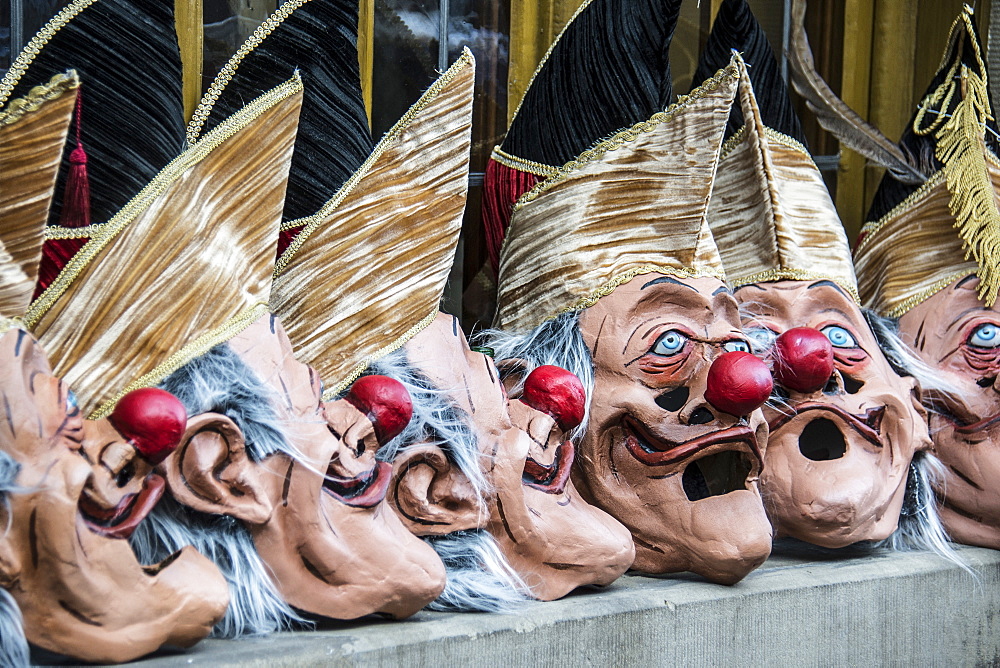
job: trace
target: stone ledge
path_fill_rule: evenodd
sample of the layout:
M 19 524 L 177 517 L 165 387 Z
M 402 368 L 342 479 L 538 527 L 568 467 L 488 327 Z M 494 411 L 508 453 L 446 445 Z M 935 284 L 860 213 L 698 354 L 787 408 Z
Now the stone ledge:
M 958 552 L 978 574 L 978 580 L 947 561 L 926 553 L 873 553 L 857 548 L 830 553 L 800 543 L 780 542 L 766 564 L 734 587 L 710 584 L 688 574 L 661 578 L 626 576 L 604 590 L 591 589 L 551 603 L 528 603 L 519 615 L 422 613 L 405 621 L 331 624 L 313 632 L 289 633 L 242 641 L 206 640 L 185 653 L 156 655 L 137 663 L 142 666 L 202 665 L 209 666 L 398 665 L 416 666 L 629 665 L 739 666 L 744 665 L 807 666 L 834 665 L 1000 665 L 1000 552 L 962 546 Z

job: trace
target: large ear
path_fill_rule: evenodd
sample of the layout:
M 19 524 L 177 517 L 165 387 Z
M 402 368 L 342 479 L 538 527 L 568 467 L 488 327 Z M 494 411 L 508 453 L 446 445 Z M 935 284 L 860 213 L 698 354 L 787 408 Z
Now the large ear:
M 233 421 L 224 415 L 216 413 L 204 413 L 188 419 L 186 430 L 176 451 L 162 463 L 171 493 L 178 502 L 202 513 L 229 515 L 249 524 L 256 525 L 265 523 L 272 514 L 273 506 L 267 494 L 267 487 L 263 484 L 261 470 L 248 457 L 242 432 Z
M 0 512 L 0 588 L 9 589 L 19 579 L 21 570 L 20 562 L 11 544 L 11 535 L 13 528 L 8 529 L 8 517 L 4 512 Z
M 468 479 L 447 457 L 440 447 L 430 444 L 421 444 L 404 448 L 393 463 L 393 479 L 386 497 L 410 532 L 419 536 L 445 535 L 457 531 L 485 528 L 488 513 L 480 496 Z
M 934 443 L 929 434 L 929 416 L 927 411 L 921 400 L 923 391 L 918 381 L 912 377 L 904 377 L 903 380 L 908 382 L 910 391 L 910 397 L 912 409 L 916 413 L 915 422 L 915 434 L 922 442 L 916 446 L 915 451 L 921 451 L 925 450 L 930 451 L 934 451 Z

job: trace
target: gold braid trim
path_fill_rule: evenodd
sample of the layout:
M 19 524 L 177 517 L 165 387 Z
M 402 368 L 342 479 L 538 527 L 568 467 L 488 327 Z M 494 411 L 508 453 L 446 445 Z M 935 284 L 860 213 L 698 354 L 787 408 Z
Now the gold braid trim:
M 397 350 L 432 323 L 439 313 L 436 307 L 433 312 L 411 328 L 393 342 L 371 354 L 368 358 L 356 365 L 349 376 L 323 392 L 322 401 L 330 401 L 342 392 L 361 376 L 371 363 Z
M 725 282 L 725 277 L 722 272 L 704 271 L 695 271 L 684 268 L 677 268 L 654 264 L 644 264 L 617 275 L 587 297 L 581 298 L 569 306 L 564 308 L 556 314 L 546 319 L 550 320 L 564 313 L 582 310 L 594 305 L 603 297 L 609 295 L 619 286 L 628 282 L 637 276 L 648 273 L 654 273 L 671 276 L 681 279 L 705 278 L 710 277 Z
M 53 36 L 72 19 L 98 0 L 74 0 L 48 22 L 29 42 L 17 57 L 3 78 L 0 82 L 0 105 L 5 104 L 10 95 L 30 65 Z
M 961 80 L 963 99 L 954 109 L 951 117 L 936 130 L 936 158 L 941 161 L 951 196 L 949 207 L 965 250 L 965 259 L 974 258 L 979 268 L 977 274 L 980 279 L 978 295 L 988 308 L 993 305 L 1000 289 L 1000 212 L 997 208 L 996 197 L 987 169 L 983 136 L 986 120 L 991 117 L 986 77 L 971 71 L 963 64 Z
M 858 305 L 862 303 L 856 286 L 847 278 L 795 269 L 772 269 L 729 281 L 733 290 L 752 284 L 766 282 L 773 282 L 783 280 L 805 281 L 830 280 L 845 290 Z
M 280 231 L 287 231 L 292 230 L 305 224 L 301 221 L 308 220 L 308 218 L 304 218 L 306 219 L 301 219 L 285 221 L 281 223 L 280 228 L 279 226 Z
M 25 316 L 27 327 L 33 328 L 98 254 L 176 180 L 192 167 L 208 156 L 213 150 L 279 102 L 303 90 L 301 79 L 296 71 L 292 78 L 259 97 L 228 118 L 161 170 L 153 180 L 106 223 L 102 224 L 93 236 L 62 270 L 55 280 L 30 306 Z
M 865 223 L 860 232 L 862 242 L 856 247 L 854 252 L 855 256 L 860 255 L 865 248 L 870 244 L 877 233 L 890 222 L 911 209 L 922 205 L 922 201 L 927 194 L 941 183 L 945 177 L 944 172 L 940 170 L 933 174 L 918 188 L 878 220 Z
M 551 166 L 545 164 L 524 159 L 505 152 L 498 146 L 492 150 L 491 158 L 498 163 L 513 169 L 529 173 L 545 178 L 555 175 L 558 171 L 558 167 Z
M 305 227 L 294 239 L 275 264 L 274 277 L 276 278 L 282 274 L 300 248 L 324 221 L 328 220 L 331 214 L 367 174 L 375 163 L 390 146 L 397 141 L 402 133 L 411 123 L 415 115 L 423 109 L 465 68 L 471 65 L 473 58 L 471 51 L 466 46 L 459 58 L 435 82 L 383 137 L 363 164 L 351 176 L 331 199 L 322 206 L 320 210 L 310 216 L 286 223 L 289 229 L 300 226 Z
M 154 386 L 175 371 L 179 369 L 192 360 L 206 353 L 212 348 L 229 340 L 244 330 L 268 312 L 268 303 L 260 302 L 228 320 L 220 326 L 200 336 L 180 349 L 151 371 L 130 383 L 113 397 L 102 404 L 87 417 L 92 420 L 101 419 L 111 413 L 119 400 L 127 393 L 137 389 Z
M 44 233 L 44 238 L 48 240 L 90 238 L 96 236 L 105 224 L 97 223 L 88 226 L 76 228 L 69 228 L 56 225 L 46 227 Z
M 765 136 L 780 144 L 790 149 L 798 152 L 810 160 L 815 165 L 812 156 L 807 149 L 801 142 L 790 136 L 768 127 L 764 125 L 764 132 Z M 740 129 L 724 142 L 720 151 L 720 161 L 726 157 L 742 143 L 746 138 L 746 124 L 740 128 Z
M 528 82 L 523 96 L 511 117 L 511 125 L 516 117 L 535 79 L 544 66 L 563 36 L 578 16 L 591 4 L 592 0 L 584 0 L 580 7 L 576 10 L 556 37 L 543 56 Z
M 929 298 L 955 281 L 968 275 L 969 271 L 963 270 L 954 273 L 940 280 L 887 311 L 885 315 L 891 318 L 898 318 L 911 309 Z
M 704 97 L 713 91 L 717 90 L 725 79 L 736 79 L 740 76 L 737 66 L 729 65 L 692 91 L 689 95 L 681 95 L 675 103 L 662 112 L 658 112 L 645 121 L 638 123 L 630 128 L 620 131 L 609 138 L 601 141 L 558 169 L 556 173 L 540 183 L 519 198 L 512 209 L 515 212 L 548 190 L 570 177 L 572 173 L 599 159 L 606 153 L 617 149 L 662 125 L 669 122 L 694 101 Z
M 80 82 L 76 71 L 71 69 L 64 73 L 60 73 L 52 76 L 48 83 L 33 87 L 26 96 L 10 101 L 3 110 L 0 110 L 0 128 L 12 125 L 27 115 L 39 109 L 42 105 L 63 95 L 66 91 L 78 89 Z
M 241 46 L 220 71 L 209 88 L 203 96 L 187 126 L 186 137 L 189 146 L 194 145 L 198 140 L 203 127 L 215 104 L 234 75 L 242 60 L 256 48 L 295 11 L 311 0 L 288 0 L 266 19 Z

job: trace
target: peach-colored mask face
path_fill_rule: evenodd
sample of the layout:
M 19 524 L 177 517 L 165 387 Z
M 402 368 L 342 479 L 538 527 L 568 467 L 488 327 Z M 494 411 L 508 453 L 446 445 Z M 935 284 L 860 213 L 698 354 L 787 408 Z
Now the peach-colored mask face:
M 214 412 L 193 417 L 178 451 L 166 461 L 171 492 L 179 501 L 202 512 L 226 514 L 244 521 L 284 600 L 298 609 L 332 618 L 353 619 L 376 611 L 400 618 L 414 613 L 439 596 L 445 584 L 444 566 L 434 551 L 405 528 L 383 501 L 390 476 L 390 466 L 375 462 L 377 444 L 372 422 L 347 401 L 321 403 L 322 383 L 312 368 L 295 360 L 289 341 L 277 317 L 265 316 L 228 342 L 230 346 L 272 391 L 272 404 L 289 445 L 299 456 L 276 452 L 256 462 L 247 455 L 241 432 L 231 420 Z
M 899 321 L 900 335 L 926 363 L 944 373 L 947 380 L 960 389 L 960 396 L 930 397 L 929 423 L 936 454 L 947 467 L 946 475 L 938 491 L 942 503 L 941 518 L 950 536 L 963 543 L 1000 549 L 1000 495 L 996 483 L 1000 478 L 1000 314 L 996 307 L 988 308 L 977 298 L 978 280 L 974 275 L 960 279 L 904 314 Z
M 224 578 L 210 561 L 188 546 L 159 564 L 140 566 L 123 536 L 148 511 L 149 489 L 157 478 L 149 475 L 152 467 L 105 420 L 85 421 L 70 391 L 52 372 L 40 346 L 24 330 L 12 329 L 0 338 L 0 390 L 3 396 L 6 419 L 0 419 L 0 447 L 22 466 L 16 482 L 23 490 L 8 495 L 9 517 L 0 506 L 0 525 L 11 529 L 0 535 L 0 585 L 9 590 L 22 610 L 28 640 L 40 647 L 87 661 L 118 662 L 137 658 L 166 644 L 190 646 L 208 634 L 228 606 L 228 590 Z
M 485 527 L 497 541 L 504 556 L 529 587 L 532 597 L 548 601 L 562 596 L 580 585 L 610 583 L 626 571 L 632 561 L 633 553 L 627 531 L 610 516 L 581 499 L 568 475 L 574 456 L 573 447 L 553 417 L 507 395 L 491 357 L 471 350 L 455 318 L 441 313 L 434 322 L 405 346 L 409 362 L 436 388 L 448 391 L 448 398 L 462 414 L 468 416 L 479 447 L 486 483 L 493 489 L 485 503 L 477 500 L 467 479 L 452 468 L 445 469 L 426 456 L 431 445 L 406 447 L 394 466 L 398 480 L 394 484 L 396 508 L 411 519 L 411 529 L 422 535 L 445 533 Z M 433 512 L 445 498 L 457 506 L 454 513 Z M 441 523 L 434 525 L 425 523 L 431 517 Z
M 711 278 L 681 280 L 657 274 L 644 274 L 619 287 L 580 314 L 580 330 L 594 360 L 595 374 L 587 431 L 581 443 L 573 478 L 583 495 L 630 528 L 636 548 L 635 569 L 660 573 L 690 570 L 717 582 L 734 583 L 763 562 L 770 553 L 771 533 L 757 486 L 767 428 L 758 409 L 745 416 L 731 415 L 710 404 L 705 397 L 708 373 L 714 361 L 727 351 L 749 349 L 739 326 L 736 301 L 720 281 Z
M 930 446 L 913 379 L 897 375 L 890 366 L 856 303 L 831 280 L 813 281 L 783 281 L 746 285 L 735 292 L 738 300 L 753 317 L 745 322 L 746 331 L 768 349 L 779 335 L 793 328 L 812 328 L 824 334 L 833 348 L 833 371 L 828 381 L 813 391 L 797 391 L 775 381 L 775 402 L 763 408 L 770 430 L 761 485 L 778 535 L 788 535 L 825 547 L 838 548 L 863 540 L 885 540 L 896 528 L 904 498 L 909 465 L 915 452 Z

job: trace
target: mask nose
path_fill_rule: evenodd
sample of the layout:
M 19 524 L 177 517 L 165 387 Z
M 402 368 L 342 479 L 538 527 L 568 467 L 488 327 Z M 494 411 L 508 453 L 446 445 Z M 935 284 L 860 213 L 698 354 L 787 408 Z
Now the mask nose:
M 550 415 L 562 431 L 568 431 L 581 424 L 585 416 L 586 396 L 582 383 L 576 375 L 560 367 L 549 365 L 542 365 L 533 370 L 525 380 L 523 392 L 519 399 L 531 408 Z
M 385 376 L 371 375 L 360 378 L 353 383 L 345 399 L 372 422 L 378 445 L 383 445 L 403 431 L 412 417 L 412 400 L 406 388 L 397 380 Z
M 808 327 L 801 327 L 788 330 L 777 337 L 773 348 L 774 370 L 774 377 L 781 386 L 794 391 L 807 394 L 816 392 L 826 386 L 834 370 L 834 362 L 832 346 L 826 336 L 818 330 Z
M 716 409 L 737 417 L 743 417 L 763 405 L 770 395 L 773 385 L 771 373 L 763 361 L 749 353 L 740 351 L 724 353 L 714 361 L 709 369 L 705 394 L 705 399 Z
M 173 394 L 157 388 L 142 388 L 128 393 L 120 399 L 108 420 L 118 433 L 130 443 L 150 464 L 157 465 L 176 449 L 186 428 L 187 416 L 184 406 Z

